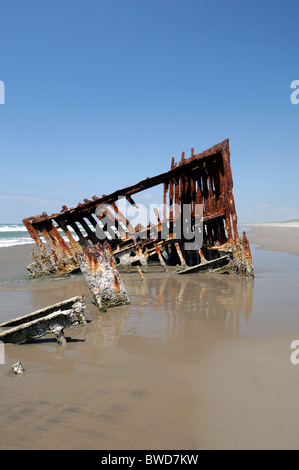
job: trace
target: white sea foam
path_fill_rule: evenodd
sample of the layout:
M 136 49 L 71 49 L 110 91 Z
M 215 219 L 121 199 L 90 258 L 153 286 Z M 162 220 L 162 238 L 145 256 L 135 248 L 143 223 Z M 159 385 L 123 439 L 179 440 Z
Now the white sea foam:
M 0 224 L 0 232 L 26 232 L 27 230 L 25 226 L 24 225 L 12 224 L 11 225 L 7 224 Z
M 15 246 L 20 245 L 24 245 L 36 243 L 29 237 L 14 237 L 16 238 L 11 237 L 9 238 L 0 238 L 0 248 Z
M 30 237 L 28 232 L 26 228 L 23 224 L 0 224 L 0 248 L 2 248 L 20 245 L 35 244 L 34 240 Z M 69 244 L 69 240 L 61 229 L 57 227 L 58 231 L 66 243 Z M 79 239 L 78 235 L 71 229 L 70 232 L 75 241 L 78 241 Z M 47 241 L 41 235 L 41 241 L 47 246 Z M 81 232 L 83 236 L 87 236 L 85 230 L 81 227 Z M 93 229 L 93 227 L 90 228 Z

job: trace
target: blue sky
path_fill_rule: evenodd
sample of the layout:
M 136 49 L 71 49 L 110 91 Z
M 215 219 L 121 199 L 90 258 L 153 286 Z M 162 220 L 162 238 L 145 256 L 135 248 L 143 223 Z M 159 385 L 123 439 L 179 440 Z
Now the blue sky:
M 1 3 L 0 49 L 1 53 L 0 79 L 5 83 L 5 104 L 0 106 L 0 223 L 21 222 L 22 218 L 46 212 L 50 214 L 59 211 L 63 204 L 71 207 L 95 194 L 100 196 L 168 170 L 172 155 L 178 160 L 183 150 L 188 155 L 192 146 L 197 154 L 228 137 L 230 142 L 235 201 L 239 223 L 299 218 L 298 164 L 299 158 L 299 106 L 291 103 L 291 82 L 299 79 L 298 45 L 299 41 L 299 2 L 290 0 L 235 0 L 66 0 L 16 1 Z

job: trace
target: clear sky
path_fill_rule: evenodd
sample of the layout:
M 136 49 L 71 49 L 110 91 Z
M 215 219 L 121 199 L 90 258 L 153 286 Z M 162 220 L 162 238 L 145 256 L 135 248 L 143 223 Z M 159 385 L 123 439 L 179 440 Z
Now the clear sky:
M 299 106 L 291 103 L 291 82 L 299 79 L 299 0 L 102 0 L 1 1 L 0 45 L 1 50 L 0 79 L 5 85 L 5 104 L 0 104 L 0 223 L 19 223 L 22 218 L 43 213 L 59 212 L 63 204 L 71 207 L 94 195 L 100 196 L 170 169 L 171 156 L 179 159 L 183 150 L 188 157 L 192 146 L 196 154 L 229 137 L 236 209 L 241 223 L 299 218 Z

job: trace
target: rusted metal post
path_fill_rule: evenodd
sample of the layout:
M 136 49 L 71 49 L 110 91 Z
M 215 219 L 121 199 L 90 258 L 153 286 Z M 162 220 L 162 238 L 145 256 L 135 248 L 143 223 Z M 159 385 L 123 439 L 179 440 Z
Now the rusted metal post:
M 181 250 L 180 247 L 179 243 L 175 243 L 175 245 L 180 261 L 182 267 L 186 267 L 187 266 Z
M 251 252 L 249 242 L 247 238 L 246 233 L 247 232 L 243 231 L 243 251 L 245 260 L 246 270 L 248 276 L 254 277 L 254 270 L 252 260 Z
M 114 258 L 109 244 L 106 241 L 103 246 L 99 243 L 87 248 L 82 255 L 78 257 L 78 259 L 81 270 L 85 277 L 88 286 L 94 298 L 96 304 L 100 310 L 105 311 L 111 307 L 122 305 L 129 304 L 130 300 L 122 280 L 116 268 Z
M 73 256 L 74 262 L 77 266 L 76 255 L 78 253 L 82 253 L 83 250 L 81 245 L 74 239 L 69 229 L 68 228 L 67 223 L 61 218 L 57 218 L 57 222 L 59 226 L 63 231 L 69 242 L 69 247 L 71 251 Z
M 164 182 L 163 185 L 163 221 L 164 223 L 167 219 L 167 198 L 168 186 L 167 182 Z
M 201 260 L 201 264 L 207 264 L 207 261 L 201 249 L 197 250 L 199 251 L 200 258 Z
M 158 256 L 159 260 L 164 272 L 168 272 L 166 264 L 164 261 L 164 260 L 159 247 L 156 242 L 155 245 L 156 252 Z
M 145 279 L 141 269 L 140 265 L 137 265 L 137 269 L 140 275 L 142 281 L 145 281 Z

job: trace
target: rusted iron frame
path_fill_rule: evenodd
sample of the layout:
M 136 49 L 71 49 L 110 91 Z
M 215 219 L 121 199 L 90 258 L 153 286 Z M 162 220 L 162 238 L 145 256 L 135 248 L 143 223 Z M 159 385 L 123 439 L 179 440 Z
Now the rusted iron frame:
M 69 247 L 51 220 L 48 220 L 37 229 L 32 225 L 27 218 L 24 222 L 24 224 L 30 235 L 36 243 L 39 249 L 42 258 L 39 258 L 35 250 L 33 250 L 34 259 L 41 259 L 41 261 L 48 263 L 54 273 L 55 271 L 55 266 L 61 273 L 68 272 L 77 267 L 77 263 L 73 248 L 71 245 Z M 53 253 L 50 253 L 42 241 L 41 237 L 43 237 Z
M 115 201 L 120 197 L 126 197 L 130 204 L 136 205 L 132 198 L 133 194 L 163 183 L 163 196 L 164 208 L 162 221 L 166 222 L 166 198 L 168 192 L 170 213 L 168 221 L 171 225 L 178 215 L 173 213 L 172 204 L 180 205 L 188 201 L 192 206 L 192 216 L 194 216 L 194 208 L 196 204 L 204 203 L 204 218 L 207 240 L 211 245 L 217 237 L 221 244 L 234 242 L 238 257 L 242 256 L 240 252 L 240 242 L 237 230 L 237 218 L 232 191 L 233 184 L 230 164 L 229 139 L 195 156 L 191 148 L 191 157 L 187 160 L 183 151 L 180 163 L 176 164 L 173 157 L 171 164 L 171 170 L 162 174 L 142 181 L 132 186 L 116 191 L 108 196 L 104 194 L 101 199 L 93 195 L 92 200 L 84 199 L 84 203 L 80 203 L 74 208 L 69 209 L 64 205 L 60 213 L 49 216 L 45 213 L 40 216 L 30 217 L 22 221 L 40 250 L 42 257 L 48 255 L 39 234 L 45 235 L 44 227 L 47 222 L 53 226 L 49 232 L 48 240 L 54 259 L 58 264 L 60 269 L 64 263 L 63 258 L 71 260 L 76 264 L 72 253 L 78 245 L 67 228 L 68 224 L 74 229 L 79 238 L 79 246 L 85 238 L 76 225 L 76 221 L 80 223 L 87 233 L 88 237 L 95 241 L 91 231 L 86 223 L 81 224 L 85 216 L 89 221 L 99 204 L 110 204 L 117 208 Z M 70 243 L 69 248 L 54 226 L 53 220 L 64 231 Z M 217 218 L 221 218 L 221 223 L 207 223 Z M 133 236 L 134 228 L 130 227 L 128 238 Z M 158 230 L 161 230 L 161 221 L 158 219 Z M 247 258 L 251 257 L 251 253 L 247 251 Z M 122 217 L 118 212 L 119 222 Z M 222 220 L 225 224 L 225 235 Z M 124 224 L 128 226 L 127 219 Z M 62 245 L 62 250 L 57 246 Z
M 132 195 L 158 185 L 171 180 L 183 172 L 185 173 L 191 170 L 196 169 L 201 167 L 201 163 L 203 159 L 216 155 L 223 152 L 224 154 L 226 148 L 228 145 L 228 139 L 223 142 L 214 146 L 210 149 L 203 152 L 201 154 L 195 155 L 193 159 L 186 160 L 182 170 L 182 166 L 175 166 L 169 171 L 153 177 L 143 180 L 136 184 L 129 187 L 118 190 L 109 195 L 105 195 L 101 198 L 94 196 L 92 201 L 88 200 L 84 203 L 79 203 L 76 207 L 67 209 L 65 205 L 60 213 L 54 213 L 50 216 L 44 212 L 42 215 L 29 217 L 22 222 L 27 221 L 34 225 L 50 219 L 54 220 L 61 216 L 70 220 L 74 215 L 78 215 L 82 212 L 93 210 L 93 213 L 99 204 L 110 204 L 118 200 L 118 198 L 123 197 L 130 199 Z

